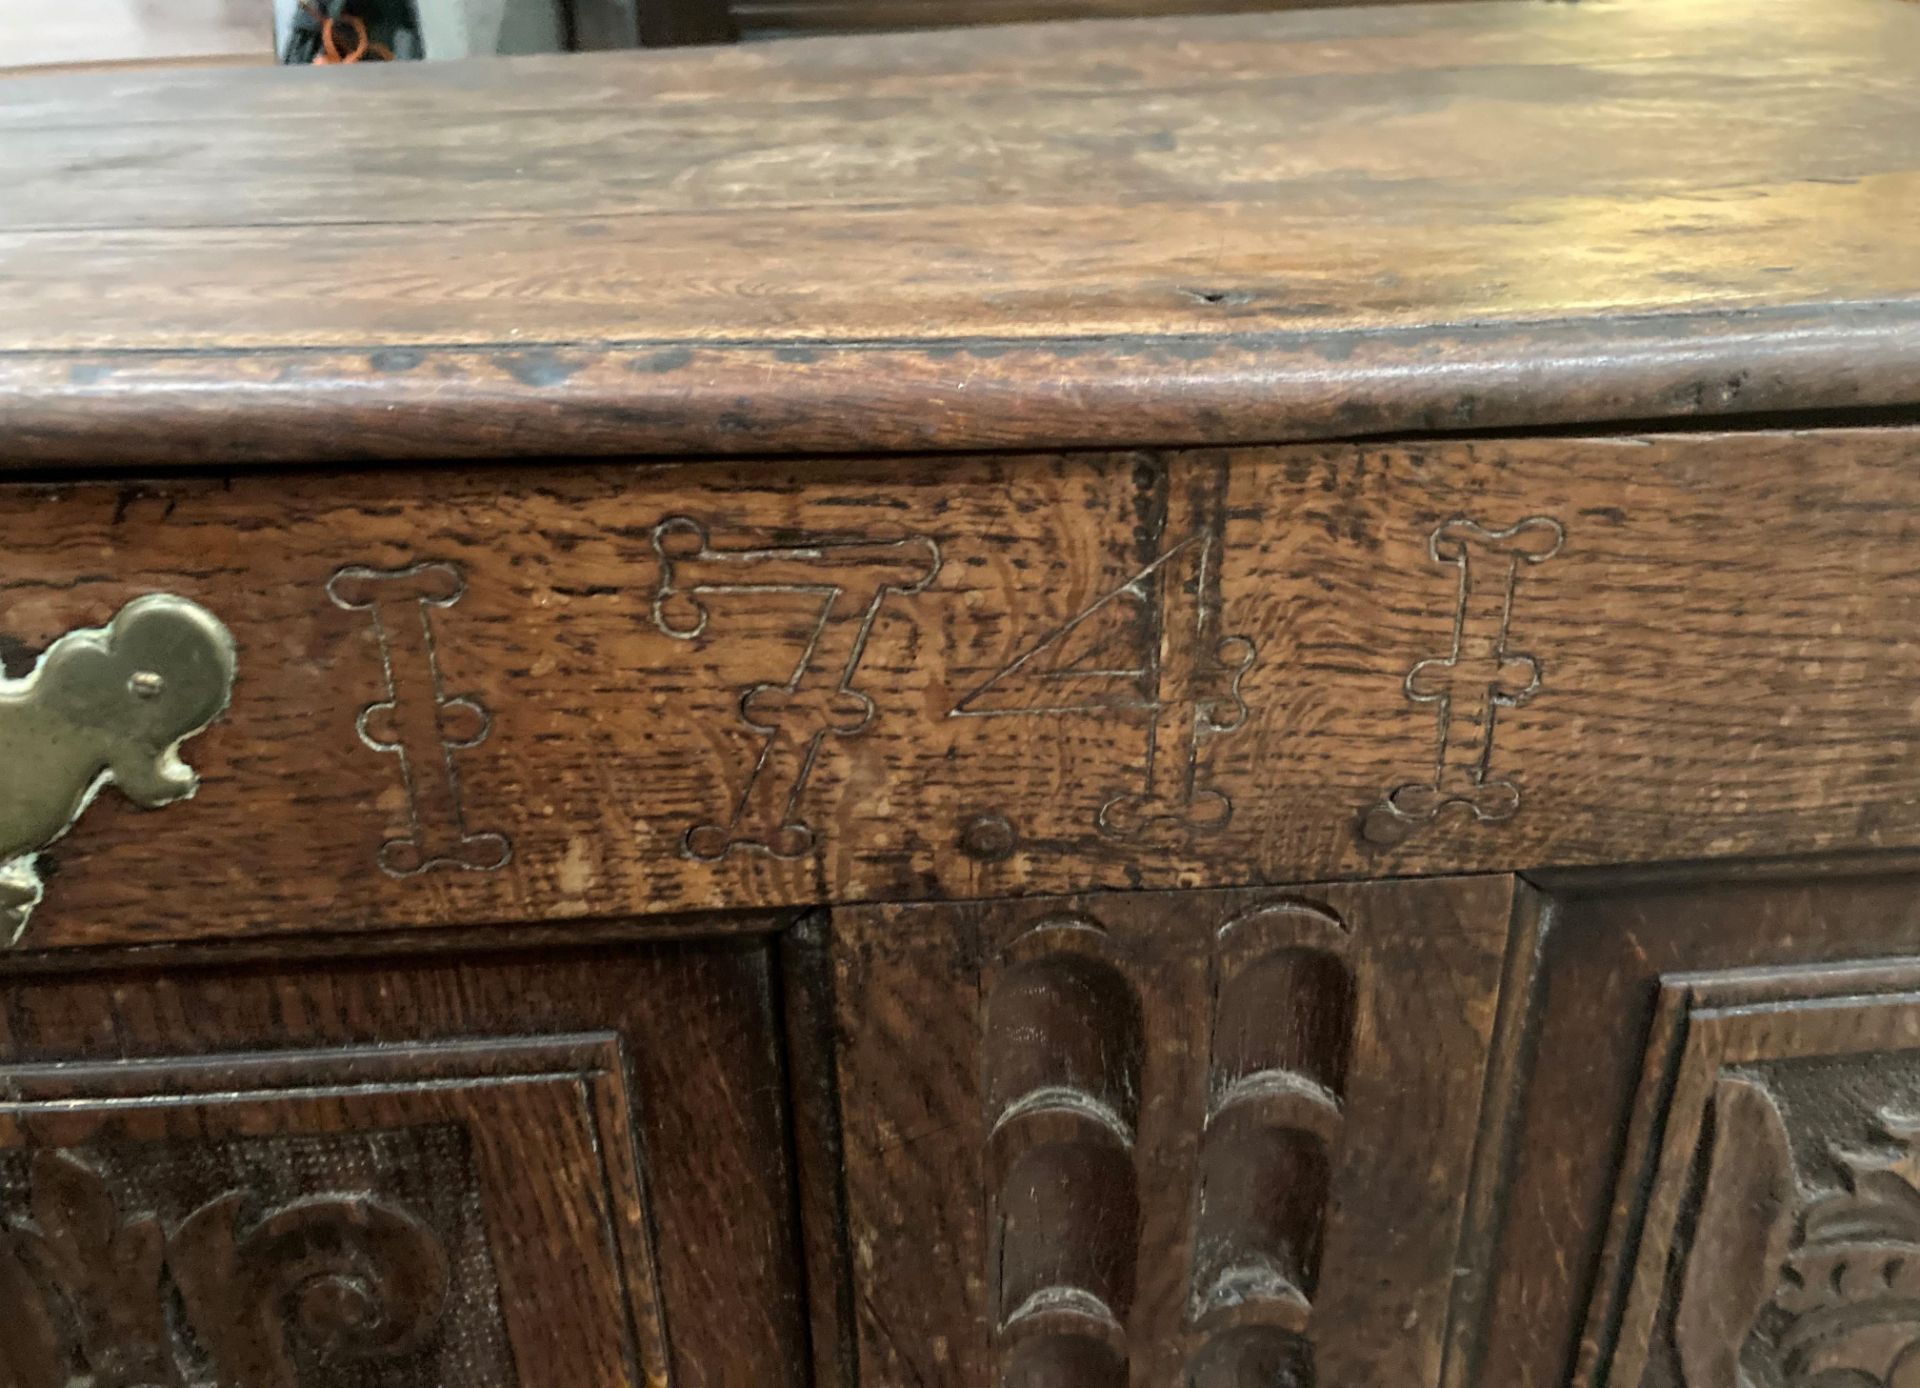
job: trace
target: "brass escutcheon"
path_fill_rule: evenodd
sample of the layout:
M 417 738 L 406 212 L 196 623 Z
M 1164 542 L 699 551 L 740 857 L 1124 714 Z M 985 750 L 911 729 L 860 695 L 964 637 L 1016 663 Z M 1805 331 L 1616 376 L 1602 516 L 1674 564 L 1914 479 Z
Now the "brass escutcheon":
M 78 629 L 57 638 L 23 679 L 0 679 L 0 765 L 7 769 L 0 790 L 0 929 L 10 944 L 19 938 L 44 891 L 36 856 L 70 829 L 99 792 L 111 784 L 142 808 L 157 808 L 194 794 L 199 778 L 178 754 L 183 741 L 206 728 L 229 704 L 236 667 L 236 647 L 231 633 L 211 612 L 186 598 L 159 593 L 130 601 L 104 627 Z

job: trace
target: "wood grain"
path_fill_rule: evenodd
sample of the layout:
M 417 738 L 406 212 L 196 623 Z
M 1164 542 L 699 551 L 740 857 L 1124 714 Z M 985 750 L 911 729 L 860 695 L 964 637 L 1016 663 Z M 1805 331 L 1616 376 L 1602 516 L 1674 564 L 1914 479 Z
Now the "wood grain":
M 364 1267 L 331 1268 L 326 1251 L 354 1252 L 319 1228 L 279 1296 L 254 1283 L 278 1276 L 260 1235 L 278 1208 L 295 1224 L 347 1196 L 375 1202 L 410 1236 L 413 1296 L 383 1308 L 387 1328 L 428 1320 L 378 1380 L 421 1388 L 455 1382 L 483 1385 L 798 1385 L 807 1379 L 767 945 L 620 948 L 350 964 L 326 969 L 234 968 L 10 977 L 0 994 L 0 1205 L 7 1216 L 48 1209 L 32 1192 L 48 1179 L 85 1197 L 94 1229 L 110 1209 L 169 1238 L 172 1276 L 188 1278 L 195 1328 L 223 1358 L 255 1352 L 234 1382 L 320 1384 L 345 1371 L 325 1357 L 360 1332 L 327 1314 L 352 1311 L 354 1295 L 400 1294 Z M 157 1264 L 146 1281 L 81 1280 L 78 1310 L 120 1330 L 87 1342 L 103 1364 L 145 1351 L 166 1366 L 177 1346 L 169 1331 L 133 1335 L 160 1284 Z M 250 1349 L 256 1327 L 297 1355 L 301 1379 Z M 440 1296 L 429 1306 L 420 1263 L 426 1240 L 444 1255 Z M 239 1251 L 218 1255 L 222 1220 Z
M 705 453 L 1217 442 L 1914 403 L 1920 252 L 1902 231 L 1920 179 L 1911 148 L 1920 12 L 1900 0 L 1613 1 L 1580 5 L 1406 5 L 787 44 L 719 52 L 593 55 L 386 72 L 29 80 L 0 91 L 0 298 L 0 458 L 11 464 L 651 452 Z M 310 109 L 323 81 L 345 162 L 310 158 Z M 1767 141 L 1727 141 L 1729 110 Z
M 311 1187 L 304 1197 L 275 1205 L 256 1179 L 208 1187 L 192 1177 L 220 1179 L 220 1145 L 203 1142 L 196 1153 L 209 1168 L 183 1179 L 166 1145 L 148 1146 L 149 1172 L 160 1167 L 165 1194 L 178 1201 L 182 1186 L 200 1185 L 205 1204 L 174 1209 L 165 1222 L 146 1211 L 158 1193 L 148 1184 L 136 1213 L 123 1213 L 112 1181 L 89 1154 L 49 1147 L 34 1152 L 8 1193 L 11 1215 L 0 1234 L 0 1268 L 17 1320 L 3 1353 L 11 1381 L 35 1388 L 70 1382 L 70 1365 L 81 1365 L 80 1381 L 94 1383 L 134 1374 L 164 1381 L 191 1382 L 195 1339 L 204 1349 L 218 1381 L 300 1388 L 302 1364 L 371 1360 L 388 1374 L 424 1386 L 456 1356 L 480 1363 L 487 1382 L 509 1372 L 489 1288 L 467 1287 L 444 1230 L 385 1193 Z M 471 1196 L 470 1175 L 439 1153 L 436 1172 L 448 1204 Z M 458 1255 L 471 1255 L 471 1220 L 460 1220 L 459 1243 Z M 187 1326 L 171 1325 L 169 1301 L 178 1294 Z M 276 1153 L 284 1160 L 303 1145 L 297 1139 Z
M 1728 1173 L 1749 1190 L 1738 1221 L 1705 1231 L 1722 1263 L 1696 1272 L 1687 1335 L 1697 1363 L 1717 1349 L 1699 1339 L 1701 1320 L 1737 1318 L 1748 1299 L 1731 1284 L 1764 1280 L 1772 1294 L 1768 1189 L 1818 1194 L 1841 1183 L 1846 1153 L 1888 1153 L 1895 1147 L 1877 1117 L 1911 1112 L 1916 1090 L 1913 948 L 1920 931 L 1911 874 L 1745 881 L 1738 866 L 1664 883 L 1608 882 L 1602 873 L 1553 889 L 1531 998 L 1535 1030 L 1510 1136 L 1518 1157 L 1503 1188 L 1501 1234 L 1489 1269 L 1492 1295 L 1461 1382 L 1684 1384 L 1674 1332 L 1686 1258 L 1664 1265 L 1656 1252 L 1678 1232 L 1696 1234 L 1703 1191 L 1687 1144 L 1724 1058 L 1727 1077 L 1758 1082 L 1790 1112 L 1795 1173 Z M 1889 1351 L 1903 1344 L 1912 1319 L 1882 1315 Z M 1808 1278 L 1808 1286 L 1868 1287 L 1871 1273 L 1840 1279 Z M 1736 1154 L 1756 1166 L 1769 1160 L 1763 1142 L 1748 1140 Z M 1728 1337 L 1717 1350 L 1739 1352 L 1743 1342 Z M 1671 1124 L 1671 1150 L 1662 1155 L 1662 1133 Z M 1630 1294 L 1636 1317 L 1621 1325 Z
M 1896 1384 L 1920 1363 L 1920 1325 L 1907 1250 L 1920 1244 L 1911 1204 L 1920 1185 L 1910 1104 L 1915 1084 L 1912 1049 L 1920 1032 L 1919 971 L 1911 961 L 1665 980 L 1629 1135 L 1616 1211 L 1575 1383 L 1714 1383 L 1787 1372 Z M 1670 1272 L 1685 1270 L 1675 1296 Z
M 811 1388 L 856 1388 L 859 1381 L 854 1329 L 855 1307 L 845 1196 L 844 1153 L 837 1046 L 834 964 L 827 912 L 813 912 L 782 933 L 779 959 L 793 1138 L 794 1167 L 804 1258 L 807 1314 L 812 1362 Z
M 1513 898 L 1510 879 L 1489 878 L 1245 893 L 1125 894 L 950 907 L 884 908 L 835 912 L 836 1014 L 861 1381 L 888 1383 L 1101 1385 L 1187 1382 L 1218 1388 L 1277 1383 L 1437 1383 Z M 1111 1316 L 1099 1359 L 1088 1351 L 1095 1306 Z
M 22 943 L 47 948 L 639 915 L 685 930 L 673 912 L 925 896 L 986 896 L 1087 886 L 1176 886 L 1920 846 L 1912 689 L 1920 686 L 1920 591 L 1908 521 L 1920 499 L 1908 433 L 1863 431 L 926 461 L 586 468 L 11 487 L 0 493 L 0 627 L 16 674 L 51 640 L 155 589 L 201 601 L 233 628 L 241 653 L 232 709 L 187 748 L 203 782 L 194 800 L 141 812 L 109 790 L 42 860 L 48 892 Z

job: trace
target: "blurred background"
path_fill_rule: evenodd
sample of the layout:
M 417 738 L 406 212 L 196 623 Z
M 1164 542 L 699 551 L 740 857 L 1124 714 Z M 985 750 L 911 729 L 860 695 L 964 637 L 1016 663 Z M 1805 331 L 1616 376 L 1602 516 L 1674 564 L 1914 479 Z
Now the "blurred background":
M 196 64 L 454 59 L 484 54 L 548 52 L 747 41 L 803 34 L 878 31 L 1062 18 L 1303 8 L 1396 0 L 0 0 L 0 71 L 130 64 Z

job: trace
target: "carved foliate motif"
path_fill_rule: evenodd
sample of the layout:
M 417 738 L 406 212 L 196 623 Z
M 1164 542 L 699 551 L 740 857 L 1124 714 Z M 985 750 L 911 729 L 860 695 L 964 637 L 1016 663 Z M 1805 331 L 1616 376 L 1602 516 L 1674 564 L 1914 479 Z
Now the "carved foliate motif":
M 1920 1388 L 1920 1050 L 1920 959 L 1893 959 L 1782 969 L 1675 975 L 1662 980 L 1620 1168 L 1615 1219 L 1607 1235 L 1573 1383 L 1579 1388 Z
M 1713 1098 L 1713 1137 L 1694 1238 L 1683 1271 L 1673 1331 L 1686 1388 L 1920 1388 L 1920 1119 L 1884 1112 L 1877 1121 L 1884 1144 L 1877 1150 L 1831 1152 L 1841 1188 L 1813 1194 L 1800 1184 L 1784 1119 L 1763 1084 L 1731 1075 L 1717 1082 Z
M 33 1156 L 26 1208 L 9 1213 L 0 1229 L 0 1304 L 7 1308 L 7 1330 L 0 1334 L 0 1388 L 319 1388 L 326 1365 L 404 1355 L 434 1334 L 445 1308 L 451 1276 L 446 1254 L 434 1232 L 405 1209 L 366 1195 L 319 1195 L 261 1211 L 244 1191 L 225 1194 L 193 1210 L 169 1233 L 153 1215 L 123 1216 L 104 1178 L 69 1152 L 46 1150 Z

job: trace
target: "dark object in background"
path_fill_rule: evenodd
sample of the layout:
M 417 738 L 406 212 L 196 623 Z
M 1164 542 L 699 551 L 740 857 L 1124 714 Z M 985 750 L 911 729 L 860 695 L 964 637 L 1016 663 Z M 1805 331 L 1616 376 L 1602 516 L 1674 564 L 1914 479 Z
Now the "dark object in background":
M 281 60 L 290 65 L 351 62 L 366 60 L 410 60 L 422 57 L 418 17 L 411 0 L 304 0 L 291 24 Z
M 789 37 L 964 27 L 1038 21 L 1387 6 L 1416 0 L 640 0 L 639 24 L 644 44 L 661 46 L 775 39 Z
M 660 0 L 651 6 L 644 25 L 638 0 L 302 0 L 295 11 L 282 4 L 281 48 L 283 61 L 294 64 L 402 59 L 453 60 L 467 57 L 598 50 L 733 40 L 724 6 L 704 0 Z M 681 16 L 689 2 L 706 8 Z
M 481 55 L 720 44 L 798 36 L 980 26 L 1014 22 L 1399 5 L 1414 0 L 304 0 L 296 35 L 304 47 L 287 53 L 286 62 L 309 63 L 320 53 L 318 11 L 363 16 L 368 22 L 373 50 L 384 42 L 396 57 L 438 60 Z

